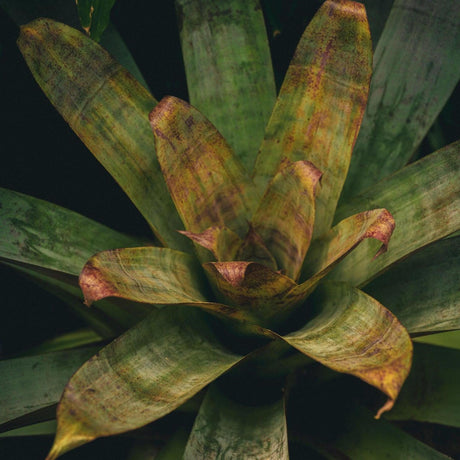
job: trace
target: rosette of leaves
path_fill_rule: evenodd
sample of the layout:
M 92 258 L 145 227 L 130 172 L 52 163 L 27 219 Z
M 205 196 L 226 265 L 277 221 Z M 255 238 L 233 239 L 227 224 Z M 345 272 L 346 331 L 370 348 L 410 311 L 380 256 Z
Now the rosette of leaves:
M 328 0 L 323 4 L 303 34 L 277 97 L 259 3 L 234 0 L 224 9 L 218 2 L 176 1 L 191 104 L 171 96 L 158 101 L 94 41 L 69 27 L 45 18 L 23 26 L 18 44 L 38 84 L 76 133 L 122 187 L 150 225 L 160 245 L 146 245 L 61 208 L 8 190 L 1 191 L 2 220 L 8 232 L 1 246 L 1 259 L 45 284 L 75 306 L 102 339 L 121 334 L 82 365 L 67 383 L 57 408 L 57 433 L 48 460 L 98 438 L 135 430 L 168 415 L 193 397 L 199 409 L 192 427 L 179 445 L 183 458 L 288 458 L 288 426 L 284 409 L 302 389 L 296 382 L 299 368 L 314 377 L 317 365 L 361 379 L 387 396 L 376 417 L 392 409 L 411 368 L 413 348 L 410 336 L 455 329 L 459 327 L 458 300 L 451 268 L 458 259 L 458 237 L 448 238 L 404 261 L 415 276 L 404 281 L 405 270 L 393 265 L 425 246 L 450 235 L 460 228 L 458 175 L 460 143 L 454 143 L 378 182 L 406 164 L 458 79 L 458 69 L 446 76 L 436 102 L 429 99 L 429 87 L 401 102 L 399 118 L 384 111 L 387 96 L 394 102 L 400 96 L 384 93 L 391 73 L 376 65 L 369 98 L 372 64 L 372 46 L 364 5 L 344 0 Z M 436 452 L 382 421 L 376 429 L 376 446 L 390 438 L 398 445 L 437 458 Z M 397 67 L 401 57 L 385 53 L 400 19 L 397 1 L 375 54 L 378 64 Z M 47 355 L 63 381 L 66 370 L 94 353 L 94 349 L 79 349 L 56 358 L 69 363 L 60 367 Z M 331 455 L 321 438 L 293 430 L 295 437 L 323 455 Z M 336 439 L 335 451 L 358 456 L 364 454 Z M 28 414 L 11 403 L 6 421 Z M 440 269 L 447 275 L 442 290 L 434 287 Z M 87 307 L 78 305 L 77 275 Z M 439 420 L 424 419 L 443 423 L 452 414 L 443 406 Z M 6 361 L 12 368 L 28 365 L 27 359 Z M 367 418 L 360 409 L 353 416 L 358 426 Z M 373 298 L 360 289 L 372 281 Z M 389 122 L 405 118 L 399 132 Z M 421 64 L 429 75 L 433 67 L 428 59 Z M 444 47 L 447 62 L 456 47 Z M 33 408 L 42 409 L 53 401 L 41 401 Z M 410 116 L 423 108 L 412 127 Z

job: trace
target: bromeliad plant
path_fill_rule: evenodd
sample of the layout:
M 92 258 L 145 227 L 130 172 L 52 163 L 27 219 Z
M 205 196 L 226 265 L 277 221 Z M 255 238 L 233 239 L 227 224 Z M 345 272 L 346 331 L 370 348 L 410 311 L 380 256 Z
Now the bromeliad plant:
M 423 295 L 398 304 L 406 289 L 393 274 L 391 290 L 385 289 L 385 275 L 371 286 L 379 300 L 387 299 L 394 313 L 359 289 L 412 252 L 459 229 L 458 190 L 459 143 L 453 144 L 373 185 L 375 180 L 403 166 L 420 140 L 415 135 L 379 143 L 371 137 L 379 116 L 372 112 L 379 103 L 379 71 L 377 67 L 366 123 L 356 147 L 357 163 L 350 162 L 367 103 L 372 63 L 372 48 L 364 5 L 344 0 L 326 0 L 302 36 L 276 101 L 261 12 L 256 2 L 233 1 L 225 11 L 215 2 L 176 2 L 182 24 L 181 39 L 193 105 L 171 96 L 158 102 L 98 45 L 74 29 L 44 18 L 23 27 L 18 44 L 39 85 L 74 130 L 130 196 L 151 227 L 162 246 L 138 246 L 137 241 L 47 203 L 4 190 L 1 197 L 8 235 L 2 249 L 2 258 L 72 299 L 76 297 L 75 277 L 80 271 L 79 282 L 87 305 L 97 302 L 85 315 L 102 337 L 111 337 L 119 327 L 132 327 L 84 363 L 66 385 L 57 410 L 58 429 L 49 460 L 97 438 L 132 431 L 165 416 L 205 389 L 194 424 L 184 449 L 184 458 L 288 458 L 288 428 L 286 422 L 286 376 L 300 368 L 315 369 L 314 361 L 340 373 L 351 374 L 381 391 L 387 398 L 375 417 L 391 409 L 411 368 L 413 350 L 410 335 L 459 328 L 458 299 L 427 308 Z M 447 295 L 444 290 L 430 291 L 433 277 L 420 276 L 434 302 Z M 451 238 L 439 243 L 449 255 L 459 239 Z M 231 36 L 237 45 L 225 56 L 225 41 Z M 307 434 L 311 449 L 322 449 Z M 450 293 L 455 280 L 445 280 Z M 144 304 L 118 302 L 115 297 Z M 427 455 L 435 452 L 416 444 Z M 336 209 L 343 189 L 343 203 Z

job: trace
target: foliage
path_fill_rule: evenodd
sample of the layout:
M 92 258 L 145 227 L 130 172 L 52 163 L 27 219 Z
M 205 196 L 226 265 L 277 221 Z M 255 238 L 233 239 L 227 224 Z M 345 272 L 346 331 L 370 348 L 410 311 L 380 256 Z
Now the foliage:
M 364 6 L 344 0 L 328 0 L 321 6 L 302 36 L 277 96 L 262 12 L 257 1 L 208 2 L 176 0 L 176 6 L 191 105 L 171 95 L 157 102 L 144 86 L 91 39 L 63 24 L 43 18 L 22 27 L 18 45 L 37 82 L 61 115 L 132 200 L 155 234 L 156 242 L 125 236 L 78 214 L 19 193 L 1 189 L 1 260 L 38 282 L 67 302 L 92 328 L 59 338 L 21 357 L 0 361 L 0 372 L 6 384 L 2 396 L 2 431 L 23 426 L 21 435 L 54 431 L 54 425 L 26 426 L 46 421 L 64 383 L 96 347 L 100 350 L 70 378 L 58 405 L 56 438 L 48 460 L 97 438 L 129 432 L 134 436 L 148 423 L 156 447 L 138 445 L 135 458 L 146 458 L 167 442 L 156 458 L 238 458 L 280 458 L 314 456 L 319 458 L 396 456 L 403 448 L 409 456 L 444 457 L 388 421 L 372 421 L 364 404 L 394 420 L 417 420 L 458 426 L 458 399 L 452 385 L 457 376 L 448 364 L 459 360 L 458 350 L 423 345 L 415 348 L 415 367 L 397 400 L 411 367 L 413 347 L 410 338 L 458 329 L 458 236 L 448 237 L 460 229 L 458 175 L 460 142 L 453 143 L 405 167 L 459 80 L 458 38 L 459 8 L 450 2 L 437 0 L 438 10 L 422 3 L 415 11 L 396 0 L 374 51 L 374 77 L 371 84 L 372 46 Z M 177 409 L 172 431 L 161 427 L 161 419 Z M 359 378 L 385 395 L 386 402 L 359 381 L 342 374 Z M 339 419 L 331 438 L 327 419 Z M 31 392 L 22 391 L 31 380 L 38 382 Z M 78 282 L 88 307 L 81 305 Z M 419 72 L 405 62 L 412 56 Z

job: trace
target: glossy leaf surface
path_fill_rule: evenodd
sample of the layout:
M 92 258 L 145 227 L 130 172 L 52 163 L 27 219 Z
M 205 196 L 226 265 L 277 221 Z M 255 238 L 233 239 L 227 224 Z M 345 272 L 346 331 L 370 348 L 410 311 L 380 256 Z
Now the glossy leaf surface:
M 301 161 L 295 162 L 285 159 L 281 164 L 279 170 L 270 183 L 257 210 L 252 218 L 252 225 L 254 230 L 259 236 L 277 262 L 278 268 L 287 276 L 295 280 L 298 276 L 312 236 L 315 217 L 315 201 L 316 189 L 322 173 L 309 162 Z
M 214 385 L 209 388 L 196 419 L 185 450 L 184 460 L 192 460 L 197 459 L 210 460 L 220 458 L 250 458 L 256 460 L 275 459 L 284 460 L 288 459 L 287 431 L 285 415 L 284 401 L 281 400 L 266 406 L 245 406 L 229 399 Z
M 377 418 L 384 412 L 391 409 L 403 383 L 409 373 L 412 359 L 412 345 L 408 333 L 395 317 L 374 299 L 360 291 L 341 283 L 325 282 L 317 288 L 312 298 L 311 307 L 315 309 L 315 315 L 299 330 L 283 337 L 284 340 L 302 352 L 330 368 L 339 372 L 351 374 L 376 387 L 388 396 L 388 402 L 378 411 Z
M 148 122 L 148 114 L 157 102 L 144 87 L 139 83 L 104 50 L 92 40 L 68 26 L 46 19 L 39 19 L 21 28 L 18 45 L 32 73 L 46 95 L 75 132 L 124 190 L 164 244 L 177 249 L 188 248 L 187 240 L 177 233 L 181 225 L 166 187 L 155 155 L 154 142 Z
M 420 344 L 416 344 L 414 352 L 414 362 L 412 370 L 394 408 L 386 417 L 392 420 L 412 420 L 442 424 L 451 426 L 460 427 L 460 394 L 458 390 L 458 383 L 460 379 L 460 350 L 454 350 L 446 348 Z
M 403 167 L 409 160 L 425 136 L 454 89 L 460 77 L 460 5 L 450 0 L 395 0 L 393 7 L 377 46 L 374 58 L 374 68 L 368 104 L 359 135 L 353 154 L 344 192 L 346 198 L 358 194 L 378 181 Z
M 0 380 L 2 384 L 2 390 L 0 394 L 0 401 L 2 409 L 0 413 L 0 425 L 25 415 L 56 404 L 67 382 L 74 372 L 88 359 L 98 351 L 100 347 L 89 347 L 76 350 L 69 350 L 43 354 L 34 356 L 4 360 L 0 361 Z
M 224 2 L 211 2 L 203 0 L 176 0 L 182 50 L 184 60 L 190 103 L 204 114 L 216 127 L 228 142 L 247 170 L 251 171 L 269 118 L 276 99 L 276 92 L 270 55 L 264 22 L 263 13 L 258 0 L 232 0 Z
M 174 97 L 168 96 L 163 99 L 150 114 L 150 121 L 154 134 L 158 158 L 167 184 L 177 209 L 187 230 L 197 234 L 213 226 L 228 227 L 242 237 L 247 232 L 248 206 L 254 198 L 254 190 L 251 182 L 225 140 L 215 128 L 201 113 L 184 101 Z
M 362 286 L 374 278 L 392 264 L 425 245 L 449 235 L 460 228 L 460 181 L 458 180 L 460 168 L 460 142 L 456 142 L 410 165 L 366 191 L 339 209 L 336 216 L 338 220 L 355 213 L 375 207 L 384 207 L 389 210 L 395 219 L 396 225 L 388 251 L 374 260 L 373 257 L 377 249 L 372 242 L 366 241 L 336 267 L 330 275 L 333 279 L 347 282 L 355 286 Z
M 456 237 L 438 241 L 416 253 L 392 267 L 367 286 L 365 290 L 368 294 L 377 299 L 394 313 L 411 334 L 436 331 L 445 331 L 460 328 L 460 237 Z
M 110 21 L 110 12 L 116 0 L 76 0 L 78 13 L 81 23 L 81 25 L 87 34 L 95 41 L 99 41 Z
M 308 26 L 301 39 L 290 65 L 273 112 L 265 132 L 265 137 L 257 158 L 254 179 L 258 187 L 263 191 L 285 156 L 292 161 L 309 160 L 323 173 L 321 189 L 318 194 L 316 205 L 315 236 L 319 235 L 330 228 L 336 206 L 347 172 L 351 154 L 365 108 L 371 72 L 372 48 L 364 6 L 354 2 L 329 0 L 324 3 Z
M 172 411 L 240 360 L 241 356 L 234 354 L 222 346 L 199 312 L 177 307 L 173 307 L 155 312 L 103 349 L 74 375 L 67 386 L 58 407 L 58 430 L 55 443 L 47 459 L 53 459 L 65 452 L 99 437 L 125 432 L 145 425 Z

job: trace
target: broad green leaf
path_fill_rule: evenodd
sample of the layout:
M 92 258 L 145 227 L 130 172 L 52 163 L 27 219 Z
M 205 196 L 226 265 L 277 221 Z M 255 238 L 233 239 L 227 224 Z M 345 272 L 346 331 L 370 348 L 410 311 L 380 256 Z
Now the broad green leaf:
M 150 114 L 150 121 L 155 137 L 155 142 L 158 158 L 168 187 L 180 216 L 187 230 L 198 234 L 211 226 L 228 227 L 242 237 L 246 234 L 250 202 L 255 199 L 254 189 L 250 180 L 246 175 L 241 165 L 234 156 L 228 144 L 211 123 L 199 112 L 184 101 L 170 96 L 164 98 Z
M 450 0 L 395 0 L 394 4 L 375 52 L 374 67 L 368 104 L 353 154 L 347 179 L 344 189 L 344 198 L 354 196 L 405 165 L 418 147 L 454 89 L 460 77 L 460 5 Z
M 406 330 L 392 314 L 374 299 L 362 292 L 343 283 L 325 282 L 317 288 L 309 305 L 314 309 L 314 316 L 299 330 L 283 337 L 285 341 L 303 353 L 336 371 L 353 375 L 374 386 L 390 398 L 377 414 L 377 418 L 384 412 L 390 410 L 410 370 L 412 355 L 412 343 Z
M 239 361 L 242 357 L 231 352 L 222 346 L 199 311 L 178 307 L 172 307 L 155 312 L 99 352 L 95 357 L 80 368 L 67 385 L 58 407 L 58 430 L 54 445 L 47 459 L 51 460 L 68 451 L 101 436 L 108 436 L 141 427 L 171 412 Z
M 33 436 L 54 435 L 56 431 L 56 421 L 51 419 L 50 421 L 46 421 L 15 429 L 0 433 L 0 438 L 9 437 L 18 437 Z
M 137 245 L 139 240 L 119 233 L 74 212 L 55 205 L 26 195 L 0 188 L 0 223 L 2 230 L 2 237 L 0 241 L 0 257 L 3 261 L 31 265 L 68 274 L 75 275 L 79 274 L 87 259 L 97 252 L 107 249 Z
M 423 343 L 460 350 L 460 330 L 455 330 L 451 331 L 434 334 L 426 335 L 416 337 L 412 339 L 418 343 Z
M 260 406 L 247 406 L 234 402 L 223 394 L 214 384 L 208 390 L 196 419 L 185 450 L 184 460 L 193 460 L 197 459 L 210 460 L 221 458 L 233 458 L 237 459 L 248 458 L 256 460 L 274 459 L 285 460 L 289 458 L 288 452 L 287 435 L 284 401 L 280 400 L 268 405 Z
M 197 306 L 218 313 L 243 320 L 242 316 L 235 308 L 207 301 L 206 295 L 208 288 L 203 280 L 204 276 L 199 263 L 191 256 L 184 253 L 166 248 L 142 247 L 101 252 L 90 259 L 85 266 L 80 276 L 80 285 L 85 298 L 85 303 L 89 306 L 95 301 L 109 297 L 119 297 L 137 302 L 142 302 L 157 305 L 184 305 Z
M 413 420 L 425 422 L 438 423 L 451 426 L 460 427 L 460 394 L 458 386 L 460 379 L 460 350 L 455 350 L 423 344 L 415 344 L 414 361 L 411 373 L 393 409 L 386 417 L 392 420 Z
M 275 271 L 264 265 L 252 262 L 235 261 L 233 262 L 211 262 L 203 265 L 211 282 L 215 288 L 216 294 L 224 303 L 236 306 L 253 320 L 257 319 L 257 324 L 267 327 L 275 321 L 285 317 L 292 311 L 284 301 L 286 294 L 296 286 L 295 282 L 290 278 Z
M 254 230 L 260 237 L 277 262 L 278 267 L 287 276 L 295 280 L 298 276 L 312 236 L 315 217 L 315 198 L 317 186 L 322 173 L 310 163 L 305 161 L 292 162 L 286 158 L 281 163 L 277 173 L 269 184 L 260 204 L 252 219 L 252 225 Z
M 370 35 L 363 4 L 346 1 L 336 2 L 329 0 L 324 3 L 308 26 L 301 39 L 290 65 L 273 112 L 265 132 L 265 136 L 256 163 L 254 180 L 257 186 L 263 191 L 285 156 L 292 161 L 307 160 L 313 163 L 323 174 L 321 186 L 316 202 L 316 217 L 314 234 L 318 236 L 330 228 L 336 206 L 348 169 L 351 154 L 365 108 L 370 78 L 372 54 Z
M 256 155 L 264 135 L 264 131 L 276 99 L 276 91 L 263 14 L 258 0 L 232 0 L 224 2 L 197 0 L 176 0 L 182 50 L 190 99 L 190 103 L 207 116 L 228 142 L 248 172 L 252 171 Z
M 410 165 L 366 191 L 338 210 L 337 215 L 338 220 L 360 211 L 375 207 L 383 207 L 389 210 L 394 218 L 396 226 L 387 252 L 374 260 L 375 246 L 368 240 L 364 242 L 334 269 L 330 277 L 339 281 L 344 281 L 357 286 L 362 286 L 374 278 L 395 262 L 426 245 L 452 233 L 460 228 L 460 183 L 459 179 L 460 163 L 460 140 Z
M 89 36 L 95 41 L 99 41 L 101 37 L 108 25 L 110 20 L 110 12 L 116 0 L 76 0 L 77 8 L 82 27 Z
M 98 351 L 100 347 L 88 347 L 82 349 L 62 351 L 27 357 L 4 360 L 0 361 L 0 379 L 2 387 L 0 394 L 0 425 L 47 407 L 56 405 L 67 382 L 77 368 Z
M 392 267 L 367 286 L 365 290 L 368 294 L 377 299 L 394 313 L 411 334 L 417 333 L 452 330 L 456 328 L 460 329 L 460 237 L 438 241 L 416 253 Z
M 75 132 L 124 190 L 145 218 L 163 244 L 178 249 L 186 249 L 190 245 L 176 230 L 182 227 L 168 193 L 155 153 L 154 142 L 148 122 L 148 114 L 157 102 L 144 87 L 139 83 L 104 50 L 92 40 L 68 26 L 46 19 L 39 19 L 21 28 L 18 45 L 32 73 L 46 95 Z

